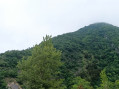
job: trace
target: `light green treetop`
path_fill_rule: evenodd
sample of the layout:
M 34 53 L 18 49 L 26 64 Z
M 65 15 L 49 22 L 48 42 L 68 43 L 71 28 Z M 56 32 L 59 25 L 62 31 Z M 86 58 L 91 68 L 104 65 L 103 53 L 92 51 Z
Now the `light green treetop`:
M 27 89 L 63 89 L 64 87 L 62 85 L 62 79 L 61 79 L 57 76 L 60 72 L 59 73 L 59 68 L 62 64 L 61 59 L 60 61 L 61 57 L 61 51 L 57 50 L 54 48 L 51 40 L 51 36 L 46 36 L 43 40 L 40 45 L 35 45 L 35 46 L 32 52 L 32 56 L 28 57 L 28 59 L 26 60 L 23 59 L 22 61 L 18 63 L 18 67 L 20 71 L 19 75 L 18 76 L 19 80 L 23 82 L 23 83 L 26 88 Z

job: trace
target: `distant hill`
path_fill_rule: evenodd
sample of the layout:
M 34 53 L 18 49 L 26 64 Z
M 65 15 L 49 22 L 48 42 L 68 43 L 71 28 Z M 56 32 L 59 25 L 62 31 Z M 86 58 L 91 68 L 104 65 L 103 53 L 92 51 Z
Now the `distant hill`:
M 75 32 L 67 33 L 68 34 L 59 35 L 55 37 L 53 37 L 53 41 L 54 47 L 62 51 L 62 61 L 64 62 L 64 66 L 61 69 L 62 74 L 60 76 L 64 78 L 65 80 L 64 84 L 68 86 L 66 87 L 70 87 L 72 79 L 73 78 L 76 76 L 81 76 L 81 77 L 86 79 L 86 80 L 90 81 L 93 86 L 100 84 L 99 75 L 102 69 L 106 68 L 106 72 L 110 81 L 114 82 L 115 80 L 119 79 L 119 27 L 114 26 L 110 24 L 104 23 L 96 23 L 88 26 L 86 26 L 80 29 Z M 22 59 L 22 57 L 31 55 L 31 50 L 33 49 L 26 49 L 28 50 L 18 51 L 10 51 L 0 54 L 0 59 L 1 63 L 0 64 L 0 68 L 5 68 L 5 70 L 10 69 L 8 68 L 14 69 L 18 61 Z M 8 76 L 15 76 L 17 75 L 12 75 L 12 73 L 10 71 L 11 75 Z

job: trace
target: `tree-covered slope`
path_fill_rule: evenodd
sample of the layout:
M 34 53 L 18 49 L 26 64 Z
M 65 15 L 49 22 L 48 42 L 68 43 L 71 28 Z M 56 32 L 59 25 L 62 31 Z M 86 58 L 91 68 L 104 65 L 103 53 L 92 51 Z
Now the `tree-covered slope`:
M 31 49 L 25 49 L 27 50 L 17 51 L 19 50 L 6 51 L 5 53 L 1 53 L 0 56 L 0 89 L 6 89 L 6 84 L 4 80 L 4 79 L 8 77 L 12 78 L 16 78 L 18 73 L 17 71 L 18 71 L 16 67 L 16 66 L 18 62 L 18 61 L 22 60 L 23 57 L 27 58 L 27 57 L 31 55 Z
M 66 72 L 66 75 L 63 75 L 67 77 L 68 74 L 70 73 L 75 75 L 76 76 L 80 75 L 81 77 L 86 79 L 92 83 L 92 85 L 95 85 L 95 83 L 100 84 L 98 83 L 99 79 L 99 74 L 101 70 L 105 67 L 107 68 L 107 72 L 106 70 L 108 76 L 111 81 L 116 81 L 114 80 L 119 79 L 119 40 L 119 27 L 114 26 L 106 23 L 95 23 L 80 29 L 78 31 L 71 33 L 64 34 L 53 38 L 53 42 L 55 47 L 58 49 L 62 50 L 62 59 L 65 63 L 65 68 L 63 74 Z M 68 79 L 67 81 L 69 81 Z M 70 85 L 69 83 L 68 85 Z
M 67 89 L 70 89 L 73 84 L 72 79 L 76 77 L 76 76 L 80 76 L 85 79 L 89 81 L 94 86 L 99 85 L 100 83 L 100 73 L 105 67 L 106 69 L 106 73 L 110 81 L 114 82 L 119 79 L 119 27 L 114 26 L 110 24 L 104 23 L 96 23 L 88 26 L 86 26 L 80 29 L 75 32 L 73 32 L 57 36 L 52 38 L 54 47 L 62 51 L 62 56 L 61 60 L 65 63 L 64 64 L 61 68 L 61 75 L 59 75 L 60 77 L 64 79 L 64 83 L 67 87 Z M 0 71 L 1 72 L 3 72 L 3 73 L 0 73 L 0 74 L 4 74 L 5 71 L 11 69 L 14 71 L 16 67 L 18 61 L 22 59 L 22 57 L 26 57 L 30 55 L 31 55 L 31 50 L 33 49 L 26 49 L 28 50 L 18 51 L 8 51 L 4 53 L 0 54 L 0 68 L 5 70 L 3 71 Z

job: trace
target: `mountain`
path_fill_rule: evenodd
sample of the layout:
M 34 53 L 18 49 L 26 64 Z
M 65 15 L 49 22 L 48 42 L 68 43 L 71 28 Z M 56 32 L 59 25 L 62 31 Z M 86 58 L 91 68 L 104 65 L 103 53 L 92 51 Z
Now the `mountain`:
M 114 81 L 117 79 L 119 79 L 119 64 L 118 66 L 119 60 L 119 27 L 114 26 L 110 24 L 104 23 L 95 23 L 84 27 L 75 32 L 71 33 L 64 34 L 53 38 L 53 42 L 55 47 L 60 50 L 62 50 L 62 59 L 65 63 L 65 69 L 63 73 L 66 72 L 66 77 L 70 72 L 72 75 L 72 72 L 74 76 L 80 76 L 91 82 L 92 85 L 96 85 L 99 84 L 99 77 L 100 71 L 104 68 L 108 69 L 107 70 L 106 72 L 109 77 L 109 80 Z M 69 83 L 68 85 L 70 85 Z
M 100 73 L 105 67 L 106 69 L 106 73 L 110 81 L 114 82 L 115 80 L 119 79 L 119 27 L 117 27 L 107 23 L 95 23 L 88 26 L 86 26 L 74 32 L 68 33 L 62 35 L 58 35 L 58 36 L 52 38 L 53 43 L 55 48 L 61 50 L 62 52 L 62 58 L 61 58 L 64 63 L 64 66 L 62 66 L 61 71 L 62 74 L 60 76 L 65 79 L 64 83 L 68 88 L 69 86 L 69 89 L 72 84 L 72 78 L 77 77 L 75 76 L 80 76 L 90 82 L 94 86 L 96 86 L 100 84 Z M 0 54 L 0 68 L 2 69 L 0 72 L 1 75 L 5 75 L 2 77 L 15 77 L 17 76 L 17 72 L 14 73 L 15 70 L 17 70 L 16 66 L 18 61 L 22 59 L 22 57 L 26 57 L 26 58 L 31 55 L 31 52 L 32 48 L 26 50 L 20 51 L 12 50 L 14 51 L 8 51 L 4 53 Z

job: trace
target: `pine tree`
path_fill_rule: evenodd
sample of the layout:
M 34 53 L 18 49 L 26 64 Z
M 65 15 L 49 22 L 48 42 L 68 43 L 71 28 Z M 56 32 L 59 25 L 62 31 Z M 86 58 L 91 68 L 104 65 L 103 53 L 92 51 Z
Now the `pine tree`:
M 28 57 L 28 59 L 26 60 L 23 59 L 21 63 L 20 61 L 18 64 L 18 67 L 20 71 L 20 72 L 18 76 L 19 80 L 23 82 L 23 83 L 26 88 L 27 89 L 63 89 L 62 83 L 62 79 L 59 78 L 58 75 L 60 72 L 59 73 L 59 68 L 62 64 L 61 59 L 60 61 L 61 57 L 61 51 L 57 50 L 54 48 L 51 40 L 51 36 L 46 36 L 43 40 L 40 45 L 36 45 L 33 50 L 32 52 L 32 56 Z

